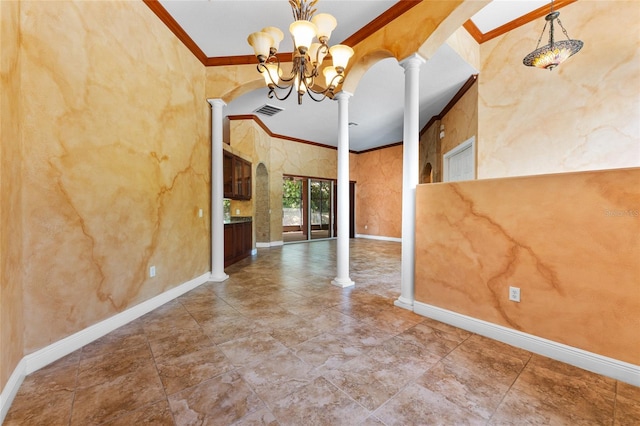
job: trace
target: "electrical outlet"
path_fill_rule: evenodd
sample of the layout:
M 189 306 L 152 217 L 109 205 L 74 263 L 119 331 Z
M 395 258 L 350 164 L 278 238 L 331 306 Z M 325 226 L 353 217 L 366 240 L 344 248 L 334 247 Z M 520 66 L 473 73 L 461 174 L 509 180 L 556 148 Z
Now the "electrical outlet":
M 156 269 L 155 266 L 150 266 L 149 271 L 149 277 L 155 277 L 156 273 Z
M 203 216 L 203 209 L 199 209 L 198 212 L 198 217 L 202 218 Z
M 520 297 L 521 293 L 520 292 L 520 288 L 516 287 L 511 287 L 510 285 L 509 290 L 509 300 L 516 302 L 520 302 Z

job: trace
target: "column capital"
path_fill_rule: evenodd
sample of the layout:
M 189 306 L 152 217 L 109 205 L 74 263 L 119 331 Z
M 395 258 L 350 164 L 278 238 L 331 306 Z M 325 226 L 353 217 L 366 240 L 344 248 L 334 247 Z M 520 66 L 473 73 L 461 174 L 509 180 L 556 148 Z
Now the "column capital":
M 402 67 L 406 69 L 411 68 L 415 68 L 420 66 L 425 63 L 426 63 L 426 59 L 419 55 L 420 54 L 415 53 L 399 62 L 399 63 Z
M 348 99 L 353 96 L 353 94 L 349 92 L 343 90 L 334 95 L 334 99 L 340 100 L 344 99 Z
M 213 107 L 216 105 L 224 106 L 228 105 L 222 99 L 218 98 L 214 98 L 212 99 L 207 99 L 207 102 Z

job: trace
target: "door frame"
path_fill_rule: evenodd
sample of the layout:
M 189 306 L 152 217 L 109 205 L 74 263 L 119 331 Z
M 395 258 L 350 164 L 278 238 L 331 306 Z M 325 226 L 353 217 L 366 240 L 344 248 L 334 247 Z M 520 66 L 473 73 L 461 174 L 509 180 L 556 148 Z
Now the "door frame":
M 443 159 L 443 182 L 450 182 L 449 173 L 449 163 L 452 157 L 469 148 L 471 148 L 472 152 L 473 166 L 473 179 L 477 179 L 477 172 L 476 149 L 475 136 L 473 136 L 444 154 Z

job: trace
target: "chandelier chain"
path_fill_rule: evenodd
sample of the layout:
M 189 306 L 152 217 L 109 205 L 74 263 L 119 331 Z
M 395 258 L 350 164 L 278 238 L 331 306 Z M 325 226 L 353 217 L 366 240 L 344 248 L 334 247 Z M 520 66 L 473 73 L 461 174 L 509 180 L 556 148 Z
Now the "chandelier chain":
M 557 18 L 557 21 L 561 28 L 563 32 L 567 39 L 568 40 L 570 40 L 570 37 L 569 37 L 567 32 L 560 20 L 561 19 Z
M 544 27 L 540 36 L 537 42 L 536 49 L 538 49 L 540 45 L 542 39 L 544 35 L 548 22 L 549 21 L 546 21 Z

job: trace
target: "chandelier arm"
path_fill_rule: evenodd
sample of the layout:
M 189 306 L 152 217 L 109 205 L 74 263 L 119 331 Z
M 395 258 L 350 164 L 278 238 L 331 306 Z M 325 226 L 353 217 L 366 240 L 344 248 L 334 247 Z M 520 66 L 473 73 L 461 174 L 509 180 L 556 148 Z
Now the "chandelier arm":
M 267 66 L 263 63 L 259 63 L 257 66 L 259 72 L 262 73 L 266 72 L 269 77 L 270 82 L 272 83 L 267 86 L 269 87 L 273 86 L 278 88 L 281 89 L 285 89 L 288 87 L 287 85 L 283 86 L 279 85 L 278 82 L 274 81 L 271 74 L 266 67 Z M 261 72 L 261 68 L 262 66 L 263 70 Z M 279 72 L 280 68 L 278 68 Z
M 327 43 L 325 42 L 323 42 L 317 50 L 316 53 L 315 64 L 317 64 L 319 63 L 319 59 L 321 51 L 326 56 L 329 52 L 329 47 Z M 316 66 L 315 68 L 317 68 L 317 65 Z
M 316 102 L 320 102 L 327 98 L 329 92 L 330 94 L 331 92 L 332 91 L 328 88 L 323 91 L 319 92 L 316 91 L 309 88 L 307 92 L 310 98 Z M 311 94 L 313 93 L 320 94 L 324 95 L 320 99 L 316 98 Z
M 270 87 L 269 93 L 268 94 L 268 98 L 272 99 L 272 98 L 276 97 L 275 98 L 281 101 L 286 100 L 290 95 L 292 93 L 293 85 L 289 86 L 289 89 L 286 94 L 282 97 L 280 97 L 274 87 Z M 281 89 L 285 89 L 287 88 L 283 88 Z

